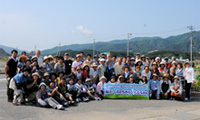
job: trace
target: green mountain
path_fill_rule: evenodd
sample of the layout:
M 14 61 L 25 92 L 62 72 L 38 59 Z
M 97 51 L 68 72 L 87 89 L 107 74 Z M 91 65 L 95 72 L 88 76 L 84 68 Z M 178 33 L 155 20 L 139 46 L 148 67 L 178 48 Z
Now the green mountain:
M 189 51 L 190 41 L 190 35 L 189 33 L 185 33 L 185 34 L 175 36 L 171 36 L 167 38 L 155 37 L 142 37 L 134 38 L 130 40 L 130 53 L 137 53 L 146 54 L 150 52 L 151 51 L 176 51 L 187 52 Z M 95 47 L 97 51 L 101 52 L 102 51 L 120 51 L 124 52 L 128 49 L 126 48 L 127 44 L 127 39 L 123 39 L 121 40 L 115 40 L 107 42 L 99 42 L 95 43 Z M 90 48 L 92 49 L 93 48 L 93 44 L 91 43 L 87 43 L 89 44 L 77 44 L 67 45 L 60 47 L 60 51 L 68 50 L 79 51 Z M 195 30 L 193 33 L 194 40 L 193 38 L 193 51 L 197 53 L 199 53 L 200 51 L 200 42 L 198 42 L 200 39 L 200 31 L 196 32 Z M 42 51 L 42 54 L 52 54 L 57 52 L 58 48 L 59 47 L 55 47 L 53 48 Z
M 0 48 L 0 56 L 8 56 L 10 55 L 3 50 L 5 49 Z
M 6 53 L 11 54 L 11 52 L 14 48 L 15 49 L 18 51 L 18 54 L 21 54 L 22 50 L 15 48 L 2 45 L 0 45 L 0 49 L 1 47 Z

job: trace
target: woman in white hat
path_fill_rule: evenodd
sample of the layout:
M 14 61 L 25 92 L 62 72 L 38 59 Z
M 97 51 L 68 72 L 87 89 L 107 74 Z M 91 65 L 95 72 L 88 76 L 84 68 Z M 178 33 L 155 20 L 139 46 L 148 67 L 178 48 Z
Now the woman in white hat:
M 46 68 L 46 72 L 50 73 L 49 74 L 54 70 L 51 64 L 50 63 L 50 58 L 48 56 L 44 56 L 43 64 L 41 65 L 44 65 Z
M 54 108 L 55 109 L 61 110 L 64 109 L 62 105 L 57 102 L 54 98 L 48 96 L 51 94 L 47 92 L 49 91 L 46 90 L 46 86 L 47 87 L 45 83 L 41 82 L 43 83 L 40 83 L 38 92 L 36 94 L 36 98 L 37 106 L 46 107 L 46 106 L 50 106 Z
M 185 85 L 186 93 L 185 100 L 191 99 L 190 98 L 191 85 L 195 82 L 195 74 L 194 70 L 191 66 L 189 62 L 186 62 L 185 65 L 185 72 L 184 73 L 185 81 L 186 85 L 185 83 L 186 87 Z
M 104 76 L 103 75 L 100 79 L 100 82 L 97 84 L 96 93 L 98 96 L 99 97 L 102 99 L 103 99 L 104 93 L 104 84 L 107 80 L 108 79 Z
M 90 79 L 91 79 L 93 84 L 97 84 L 98 80 L 98 70 L 97 69 L 98 65 L 94 62 L 92 65 L 91 69 L 90 67 L 90 72 L 89 73 Z

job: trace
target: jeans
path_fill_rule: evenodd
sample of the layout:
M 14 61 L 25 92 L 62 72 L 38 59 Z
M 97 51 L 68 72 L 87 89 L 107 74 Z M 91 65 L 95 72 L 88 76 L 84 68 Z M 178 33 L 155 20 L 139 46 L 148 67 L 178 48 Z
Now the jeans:
M 44 100 L 40 99 L 37 100 L 37 105 L 40 106 L 44 107 L 49 106 L 50 106 L 55 109 L 56 109 L 58 105 L 60 105 L 54 98 L 50 97 L 45 99 Z

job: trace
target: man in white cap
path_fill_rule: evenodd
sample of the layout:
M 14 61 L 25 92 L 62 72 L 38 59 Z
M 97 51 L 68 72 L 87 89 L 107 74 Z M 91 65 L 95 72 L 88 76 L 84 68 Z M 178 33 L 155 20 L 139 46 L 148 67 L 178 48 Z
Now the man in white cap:
M 105 63 L 105 59 L 101 58 L 103 59 L 100 59 L 100 65 L 98 67 L 98 72 L 99 78 L 105 75 L 106 69 Z

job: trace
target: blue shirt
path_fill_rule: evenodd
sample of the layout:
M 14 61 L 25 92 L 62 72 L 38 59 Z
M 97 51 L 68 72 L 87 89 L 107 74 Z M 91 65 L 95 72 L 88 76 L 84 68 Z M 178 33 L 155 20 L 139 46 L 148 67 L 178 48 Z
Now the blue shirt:
M 20 73 L 16 75 L 12 78 L 14 79 L 16 83 L 24 83 L 28 80 L 28 76 L 24 76 L 24 74 L 22 73 Z
M 153 91 L 157 90 L 157 93 L 159 96 L 160 92 L 160 81 L 156 80 L 155 81 L 152 79 L 153 80 L 149 80 L 149 87 L 150 91 L 153 90 Z

